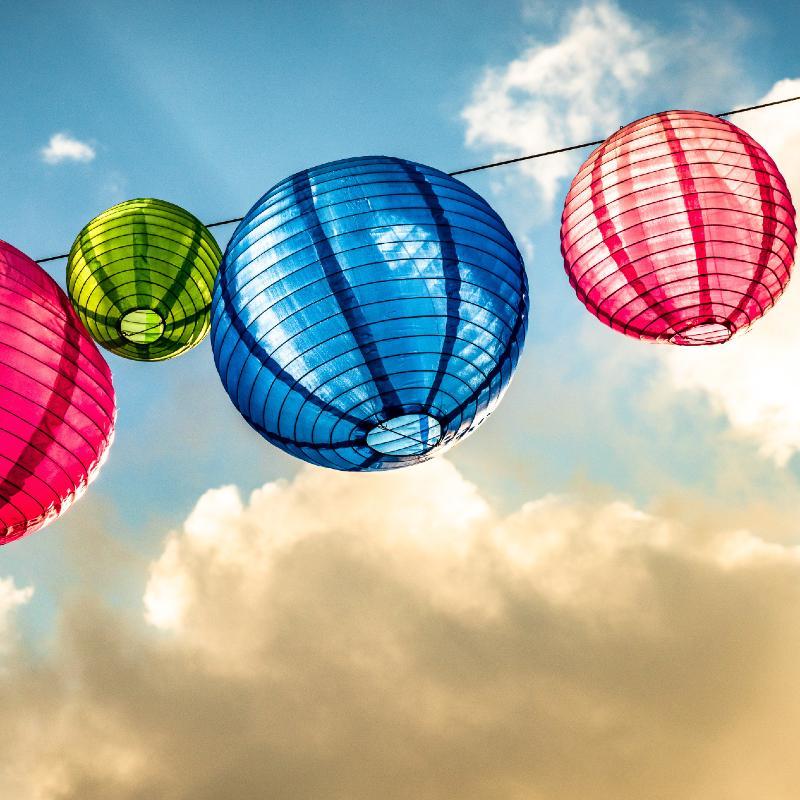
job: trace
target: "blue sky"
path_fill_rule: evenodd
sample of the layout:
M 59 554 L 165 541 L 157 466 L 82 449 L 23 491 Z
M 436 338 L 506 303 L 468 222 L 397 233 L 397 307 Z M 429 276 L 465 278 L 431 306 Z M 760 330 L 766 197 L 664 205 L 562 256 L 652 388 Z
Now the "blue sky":
M 557 14 L 546 4 L 411 3 L 402 10 L 356 2 L 291 6 L 232 5 L 223 17 L 210 5 L 143 3 L 133 13 L 127 4 L 79 5 L 67 11 L 40 4 L 25 12 L 5 10 L 3 66 L 6 119 L 0 149 L 7 168 L 0 206 L 3 237 L 36 258 L 65 252 L 80 228 L 99 211 L 128 197 L 155 196 L 179 203 L 207 221 L 241 215 L 269 186 L 299 168 L 354 154 L 389 153 L 452 169 L 492 160 L 497 149 L 466 145 L 463 113 L 487 68 L 499 70 L 531 46 L 553 44 L 569 25 L 569 13 Z M 647 502 L 671 485 L 711 487 L 727 449 L 705 444 L 706 458 L 698 459 L 695 444 L 722 430 L 724 423 L 701 406 L 685 409 L 679 396 L 669 410 L 670 423 L 688 433 L 677 441 L 665 430 L 664 419 L 640 411 L 652 365 L 647 358 L 620 381 L 594 363 L 606 342 L 628 354 L 633 348 L 588 321 L 590 348 L 576 346 L 588 322 L 563 277 L 557 238 L 560 199 L 547 207 L 513 169 L 467 177 L 500 211 L 521 243 L 531 243 L 528 265 L 533 300 L 528 348 L 503 409 L 473 438 L 453 453 L 452 459 L 502 503 L 519 503 L 533 491 L 561 491 L 584 479 Z M 204 489 L 230 482 L 249 490 L 272 478 L 294 475 L 300 464 L 263 444 L 245 427 L 219 387 L 207 342 L 180 360 L 152 366 L 111 357 L 121 410 L 113 455 L 91 493 L 107 503 L 124 546 L 148 557 L 160 543 L 164 528 L 178 524 Z M 619 6 L 640 29 L 643 47 L 678 42 L 683 79 L 614 94 L 619 124 L 656 109 L 689 104 L 716 111 L 753 102 L 783 75 L 780 28 L 788 21 L 783 7 L 779 27 L 767 12 L 755 17 L 745 5 L 719 4 L 703 9 L 637 3 Z M 60 564 L 59 522 L 49 533 L 1 555 L 23 580 L 43 584 L 42 565 Z M 62 131 L 94 148 L 91 162 L 45 163 L 40 152 L 54 133 Z M 591 121 L 585 138 L 557 129 L 553 140 L 524 142 L 519 153 L 603 135 L 609 121 Z M 557 95 L 543 110 L 554 119 L 574 109 Z M 776 63 L 746 58 L 751 47 L 770 54 Z M 600 95 L 613 77 L 598 64 Z M 63 261 L 47 267 L 63 285 Z M 233 228 L 217 230 L 223 248 Z M 592 398 L 595 382 L 602 381 L 606 392 Z M 647 475 L 640 477 L 642 459 L 650 464 Z M 718 72 L 708 78 L 709 58 Z
M 798 78 L 794 31 L 800 24 L 800 5 L 789 3 L 606 3 L 462 2 L 226 3 L 41 3 L 0 6 L 2 98 L 0 236 L 35 258 L 66 252 L 81 227 L 104 208 L 129 197 L 154 196 L 182 205 L 207 222 L 241 215 L 274 183 L 296 170 L 336 158 L 376 153 L 403 156 L 447 170 L 596 137 L 651 111 L 690 106 L 714 112 L 758 102 L 779 82 Z M 546 174 L 540 162 L 464 178 L 499 210 L 525 252 L 533 300 L 528 345 L 508 397 L 482 429 L 447 456 L 457 472 L 430 473 L 460 501 L 471 483 L 500 517 L 555 495 L 576 498 L 577 504 L 623 503 L 682 525 L 747 530 L 778 547 L 796 544 L 793 510 L 800 499 L 798 384 L 782 376 L 798 338 L 788 311 L 754 334 L 729 359 L 678 355 L 625 339 L 590 319 L 565 280 L 558 245 L 559 208 L 580 156 L 564 162 L 563 174 Z M 244 424 L 220 387 L 207 341 L 180 359 L 149 366 L 109 355 L 120 405 L 117 438 L 102 474 L 79 505 L 44 531 L 0 550 L 0 576 L 36 590 L 18 609 L 17 624 L 36 650 L 56 648 L 50 665 L 58 669 L 57 639 L 67 637 L 69 608 L 84 602 L 140 618 L 144 585 L 174 564 L 167 543 L 205 492 L 234 484 L 243 494 L 281 478 L 287 506 L 302 506 L 303 486 L 339 487 L 338 476 L 300 474 L 301 464 L 266 444 Z M 759 131 L 790 131 L 774 139 L 792 182 L 799 173 L 795 110 L 753 119 Z M 59 131 L 91 147 L 93 158 L 47 163 L 41 151 Z M 557 66 L 520 88 L 507 79 L 513 62 L 538 64 L 543 51 Z M 492 98 L 503 95 L 513 124 L 523 114 L 538 120 L 535 137 L 492 116 Z M 226 495 L 234 529 L 248 516 Z M 219 649 L 197 634 L 198 648 L 213 655 Z M 63 286 L 63 261 L 47 267 Z M 223 249 L 233 228 L 215 229 Z M 571 46 L 584 65 L 562 61 Z M 134 797 L 106 787 L 105 798 Z M 542 798 L 563 798 L 538 784 Z

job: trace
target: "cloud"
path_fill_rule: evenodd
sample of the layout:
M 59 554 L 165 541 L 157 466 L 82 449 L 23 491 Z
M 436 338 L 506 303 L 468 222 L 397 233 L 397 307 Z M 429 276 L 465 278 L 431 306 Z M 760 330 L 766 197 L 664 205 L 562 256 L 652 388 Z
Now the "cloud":
M 461 114 L 467 125 L 466 139 L 467 145 L 490 148 L 498 159 L 554 148 L 595 138 L 616 127 L 623 116 L 627 96 L 635 91 L 653 69 L 647 31 L 641 29 L 613 3 L 602 2 L 584 6 L 571 14 L 562 37 L 553 44 L 534 43 L 504 67 L 488 69 L 475 87 L 471 100 Z M 520 169 L 537 184 L 547 205 L 552 203 L 563 180 L 573 175 L 581 158 L 577 154 L 555 156 L 521 165 Z
M 96 153 L 94 147 L 63 132 L 59 132 L 52 135 L 47 145 L 41 149 L 40 154 L 42 159 L 45 163 L 55 165 L 67 161 L 82 162 L 86 163 L 94 160 Z
M 437 800 L 456 796 L 469 800 L 541 800 L 673 798 L 688 800 L 791 800 L 800 775 L 792 749 L 800 729 L 800 697 L 795 678 L 800 649 L 800 550 L 752 529 L 717 530 L 647 513 L 624 500 L 590 501 L 549 494 L 503 515 L 445 460 L 393 474 L 357 476 L 307 468 L 293 480 L 269 483 L 244 500 L 233 486 L 206 493 L 151 566 L 143 598 L 149 625 L 86 598 L 66 609 L 54 651 L 46 658 L 21 653 L 0 678 L 0 721 L 5 737 L 0 763 L 0 794 L 22 800 L 137 800 L 142 797 L 188 800 L 313 797 L 317 800 Z
M 28 603 L 33 595 L 33 587 L 17 588 L 12 578 L 2 578 L 0 582 L 0 652 L 6 650 L 13 633 L 12 623 L 15 610 Z
M 687 7 L 679 10 L 669 27 L 660 26 L 657 30 L 621 9 L 613 0 L 603 0 L 569 9 L 559 6 L 556 12 L 537 2 L 524 5 L 524 20 L 552 24 L 559 16 L 565 20 L 556 40 L 546 44 L 538 37 L 510 62 L 484 70 L 462 112 L 467 146 L 487 149 L 496 160 L 600 139 L 633 119 L 666 107 L 712 107 L 729 103 L 732 96 L 747 96 L 750 72 L 741 66 L 741 55 L 749 46 L 752 23 L 733 9 L 727 9 L 723 19 L 707 10 Z M 585 150 L 536 160 L 505 168 L 495 179 L 496 191 L 506 194 L 512 189 L 524 198 L 526 187 L 535 187 L 543 214 L 552 212 L 556 200 L 589 151 Z
M 800 348 L 800 291 L 795 278 L 777 305 L 745 335 L 738 337 L 723 347 L 670 350 L 664 350 L 664 359 L 672 386 L 680 390 L 699 391 L 708 397 L 714 408 L 726 416 L 734 432 L 755 441 L 763 455 L 784 466 L 800 448 L 800 374 L 793 366 Z M 740 115 L 733 120 L 767 148 L 786 178 L 796 203 L 800 195 L 800 119 L 795 104 Z M 800 95 L 800 78 L 778 81 L 758 103 Z

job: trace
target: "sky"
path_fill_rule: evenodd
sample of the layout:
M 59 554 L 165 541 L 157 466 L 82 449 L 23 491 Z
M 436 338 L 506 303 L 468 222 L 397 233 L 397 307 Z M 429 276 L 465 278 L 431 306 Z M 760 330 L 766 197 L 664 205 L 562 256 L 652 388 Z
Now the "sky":
M 557 240 L 561 203 L 586 151 L 464 177 L 503 217 L 524 253 L 531 287 L 531 327 L 515 379 L 500 407 L 477 432 L 436 462 L 383 475 L 351 475 L 305 466 L 260 439 L 241 419 L 218 382 L 208 340 L 175 361 L 144 365 L 109 355 L 119 402 L 118 432 L 107 463 L 80 503 L 46 529 L 0 550 L 0 797 L 18 800 L 242 800 L 259 797 L 325 800 L 642 800 L 795 800 L 800 779 L 794 744 L 800 734 L 800 542 L 796 510 L 800 501 L 800 286 L 792 284 L 774 310 L 747 333 L 722 347 L 691 349 L 642 344 L 605 328 L 586 313 L 566 281 Z M 120 200 L 150 195 L 182 205 L 207 222 L 241 216 L 273 183 L 302 168 L 348 156 L 385 153 L 449 170 L 602 137 L 638 117 L 671 107 L 718 112 L 800 94 L 795 41 L 800 5 L 782 2 L 409 2 L 400 7 L 367 2 L 201 3 L 0 3 L 2 97 L 0 235 L 35 259 L 64 253 L 89 219 Z M 800 110 L 792 104 L 733 118 L 765 145 L 800 198 Z M 63 261 L 47 267 L 63 286 Z M 216 228 L 223 249 L 232 228 Z

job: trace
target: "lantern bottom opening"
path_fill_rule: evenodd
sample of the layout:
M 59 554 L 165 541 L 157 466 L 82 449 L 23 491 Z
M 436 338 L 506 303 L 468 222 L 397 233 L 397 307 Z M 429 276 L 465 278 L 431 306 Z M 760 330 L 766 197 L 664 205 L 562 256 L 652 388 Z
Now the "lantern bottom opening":
M 137 308 L 127 312 L 121 317 L 119 325 L 120 332 L 125 339 L 136 344 L 150 344 L 158 340 L 163 335 L 165 324 L 163 319 L 157 311 L 147 308 Z
M 729 321 L 719 321 L 709 320 L 700 323 L 694 324 L 675 334 L 670 339 L 670 343 L 681 345 L 707 345 L 724 343 L 734 334 Z
M 367 445 L 378 453 L 396 456 L 414 456 L 426 453 L 438 444 L 442 434 L 440 424 L 436 418 L 423 413 L 405 414 L 387 419 L 375 425 L 367 435 Z

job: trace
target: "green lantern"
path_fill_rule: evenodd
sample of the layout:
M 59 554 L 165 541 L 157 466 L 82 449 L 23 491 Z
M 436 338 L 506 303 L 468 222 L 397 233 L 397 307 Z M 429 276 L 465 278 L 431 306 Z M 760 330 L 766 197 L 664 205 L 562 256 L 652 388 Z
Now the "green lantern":
M 214 280 L 222 258 L 220 248 L 209 230 L 189 212 L 173 204 L 155 199 L 134 199 L 118 204 L 95 217 L 78 235 L 70 251 L 67 267 L 67 289 L 75 308 L 90 333 L 99 344 L 117 355 L 141 361 L 159 361 L 177 356 L 200 342 L 208 332 Z

